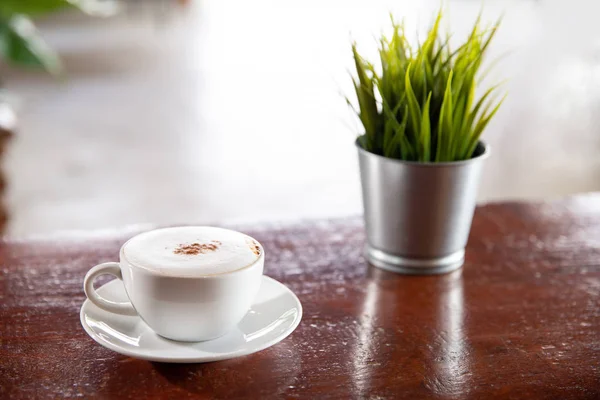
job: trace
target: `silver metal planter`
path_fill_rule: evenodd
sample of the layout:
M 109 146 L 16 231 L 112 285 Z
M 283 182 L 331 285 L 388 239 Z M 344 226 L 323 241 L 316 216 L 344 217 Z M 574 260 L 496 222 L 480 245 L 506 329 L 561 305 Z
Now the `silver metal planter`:
M 407 162 L 384 157 L 366 151 L 356 142 L 358 150 L 367 238 L 366 255 L 368 260 L 377 267 L 404 274 L 437 274 L 449 272 L 461 267 L 464 261 L 464 251 L 468 238 L 476 202 L 476 197 L 483 161 L 489 154 L 489 149 L 483 142 L 479 143 L 473 158 L 465 161 L 438 163 Z

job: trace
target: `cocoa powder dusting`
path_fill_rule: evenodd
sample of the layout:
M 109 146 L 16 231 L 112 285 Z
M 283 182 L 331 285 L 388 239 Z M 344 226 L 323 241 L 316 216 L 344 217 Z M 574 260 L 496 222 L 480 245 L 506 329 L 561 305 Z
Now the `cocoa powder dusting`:
M 250 244 L 250 248 L 256 256 L 260 256 L 260 248 L 257 242 L 253 241 Z
M 208 252 L 215 251 L 218 249 L 221 244 L 221 242 L 213 240 L 211 243 L 206 243 L 200 244 L 202 243 L 181 244 L 174 250 L 174 254 L 183 255 L 193 255 L 204 254 Z

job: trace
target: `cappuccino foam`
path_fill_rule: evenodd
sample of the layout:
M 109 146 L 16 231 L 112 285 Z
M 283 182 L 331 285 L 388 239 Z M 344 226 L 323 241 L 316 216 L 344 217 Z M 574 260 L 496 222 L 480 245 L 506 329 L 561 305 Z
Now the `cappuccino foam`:
M 175 227 L 155 230 L 140 234 L 129 240 L 123 250 L 125 258 L 132 264 L 167 275 L 176 275 L 180 274 L 197 276 L 221 274 L 238 270 L 254 263 L 260 256 L 262 250 L 257 242 L 247 235 L 235 231 L 212 227 Z

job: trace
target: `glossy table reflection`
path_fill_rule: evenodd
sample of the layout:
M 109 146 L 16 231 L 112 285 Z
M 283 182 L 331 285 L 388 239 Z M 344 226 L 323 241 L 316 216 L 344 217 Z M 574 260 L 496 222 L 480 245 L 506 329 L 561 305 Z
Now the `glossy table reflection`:
M 84 298 L 80 284 L 87 269 L 101 261 L 116 259 L 120 244 L 134 232 L 128 231 L 20 241 L 6 240 L 0 249 L 0 398 L 57 398 L 81 396 L 87 398 L 394 398 L 507 398 L 564 399 L 599 398 L 600 389 L 600 194 L 580 196 L 557 202 L 529 204 L 510 203 L 484 206 L 477 210 L 463 271 L 436 277 L 405 277 L 368 267 L 361 254 L 365 238 L 360 218 L 244 228 L 264 244 L 267 255 L 266 273 L 291 287 L 304 304 L 304 319 L 296 331 L 282 343 L 259 353 L 228 361 L 194 365 L 169 365 L 132 359 L 104 349 L 87 337 L 79 324 L 78 311 Z

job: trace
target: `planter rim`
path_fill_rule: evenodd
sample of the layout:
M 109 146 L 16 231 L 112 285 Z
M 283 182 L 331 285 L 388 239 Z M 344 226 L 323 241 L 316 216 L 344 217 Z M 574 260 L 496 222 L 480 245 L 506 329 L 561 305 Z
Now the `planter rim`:
M 371 157 L 379 158 L 383 161 L 414 167 L 434 168 L 437 167 L 458 167 L 473 163 L 473 162 L 483 160 L 489 157 L 491 151 L 490 146 L 480 139 L 478 142 L 478 146 L 483 146 L 483 152 L 477 156 L 466 160 L 443 162 L 425 162 L 401 160 L 387 157 L 370 152 L 364 149 L 359 143 L 357 138 L 355 141 L 355 145 L 360 152 Z

